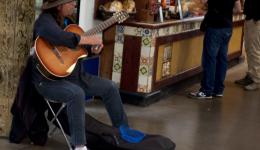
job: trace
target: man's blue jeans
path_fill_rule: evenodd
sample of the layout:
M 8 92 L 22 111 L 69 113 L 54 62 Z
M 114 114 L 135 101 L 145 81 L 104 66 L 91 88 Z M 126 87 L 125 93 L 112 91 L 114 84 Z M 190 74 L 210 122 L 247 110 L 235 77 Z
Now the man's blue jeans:
M 230 40 L 232 33 L 232 28 L 207 28 L 205 34 L 203 44 L 202 64 L 203 72 L 203 78 L 201 82 L 201 87 L 200 91 L 204 92 L 205 94 L 210 96 L 214 94 L 222 94 L 224 90 L 224 82 L 228 65 L 227 60 L 228 44 Z
M 34 82 L 36 88 L 38 92 L 46 98 L 58 101 L 59 102 L 65 102 L 67 105 L 67 109 L 68 119 L 70 127 L 71 137 L 71 141 L 72 145 L 86 145 L 85 128 L 85 96 L 100 96 L 105 105 L 112 122 L 113 126 L 118 128 L 122 125 L 128 125 L 127 117 L 126 116 L 121 99 L 117 85 L 113 81 L 105 79 L 102 79 L 96 76 L 91 75 L 87 73 L 83 72 L 80 78 L 68 78 L 64 80 L 60 80 L 54 81 L 46 80 L 38 81 Z

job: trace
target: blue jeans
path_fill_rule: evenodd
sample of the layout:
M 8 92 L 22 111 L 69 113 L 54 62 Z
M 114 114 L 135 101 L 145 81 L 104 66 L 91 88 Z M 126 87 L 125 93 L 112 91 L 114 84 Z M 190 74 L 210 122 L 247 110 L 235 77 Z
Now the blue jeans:
M 85 128 L 85 96 L 100 96 L 102 99 L 108 112 L 113 125 L 113 126 L 118 127 L 121 125 L 128 125 L 127 118 L 123 106 L 119 92 L 118 88 L 114 82 L 110 80 L 102 79 L 96 76 L 91 75 L 83 72 L 80 76 L 80 78 L 67 78 L 62 80 L 52 81 L 48 80 L 34 81 L 37 91 L 46 98 L 60 102 L 64 102 L 67 103 L 67 112 L 70 129 L 71 135 L 71 141 L 72 145 L 86 145 Z
M 203 72 L 203 78 L 201 82 L 201 87 L 200 91 L 204 92 L 207 95 L 218 94 L 222 94 L 224 90 L 224 82 L 228 65 L 227 60 L 228 44 L 230 40 L 232 33 L 232 28 L 207 28 L 205 34 L 203 44 L 202 64 Z

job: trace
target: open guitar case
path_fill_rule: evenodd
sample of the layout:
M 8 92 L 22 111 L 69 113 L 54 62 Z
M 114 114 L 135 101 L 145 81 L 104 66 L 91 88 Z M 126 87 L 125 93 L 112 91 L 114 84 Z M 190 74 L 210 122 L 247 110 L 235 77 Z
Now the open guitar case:
M 116 128 L 105 124 L 97 120 L 91 116 L 87 113 L 85 115 L 86 126 L 85 130 L 87 143 L 87 147 L 91 150 L 175 150 L 175 143 L 168 138 L 161 135 L 157 135 L 145 134 L 145 136 L 141 142 L 137 143 L 131 143 L 127 142 L 121 138 L 119 129 Z M 63 111 L 59 116 L 59 118 L 64 129 L 67 134 L 70 135 L 69 130 L 68 122 L 67 118 L 66 111 Z M 48 120 L 52 118 L 52 116 L 48 116 Z

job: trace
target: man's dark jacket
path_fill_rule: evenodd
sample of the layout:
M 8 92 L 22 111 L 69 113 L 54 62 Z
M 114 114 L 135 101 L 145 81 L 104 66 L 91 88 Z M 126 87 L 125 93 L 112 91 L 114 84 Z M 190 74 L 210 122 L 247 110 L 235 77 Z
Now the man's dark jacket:
M 13 116 L 12 124 L 10 133 L 9 138 L 10 142 L 15 143 L 20 143 L 27 135 L 33 143 L 37 145 L 43 145 L 46 143 L 47 139 L 48 126 L 45 118 L 44 113 L 47 108 L 47 106 L 42 96 L 40 96 L 36 90 L 31 82 L 32 81 L 31 77 L 32 73 L 32 57 L 30 57 L 27 62 L 27 64 L 20 78 L 18 87 L 14 102 L 11 108 L 11 112 Z

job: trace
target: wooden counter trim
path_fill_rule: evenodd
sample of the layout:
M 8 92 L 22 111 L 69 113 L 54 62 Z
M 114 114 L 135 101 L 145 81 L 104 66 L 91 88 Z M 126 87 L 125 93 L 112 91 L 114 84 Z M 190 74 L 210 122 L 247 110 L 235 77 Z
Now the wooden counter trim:
M 155 91 L 161 89 L 163 87 L 169 86 L 173 84 L 188 78 L 200 73 L 202 70 L 203 69 L 199 66 L 200 67 L 193 68 L 185 72 L 178 74 L 174 76 L 172 76 L 167 79 L 156 82 L 153 83 L 153 87 L 152 91 Z
M 157 37 L 156 42 L 156 48 L 158 49 L 160 45 L 170 43 L 168 42 L 172 42 L 180 40 L 189 38 L 197 36 L 204 34 L 204 33 L 199 30 L 192 30 L 194 31 L 190 31 L 177 34 L 165 36 L 159 37 Z
M 186 23 L 191 22 L 201 22 L 203 20 L 204 16 L 200 17 L 197 17 L 189 18 L 181 20 L 173 20 L 167 21 L 160 23 L 153 23 L 137 22 L 133 22 L 135 21 L 129 22 L 131 21 L 123 23 L 123 25 L 135 27 L 147 28 L 152 29 L 156 29 L 169 26 L 173 26 L 173 25 Z
M 189 18 L 181 20 L 173 20 L 167 21 L 160 23 L 147 23 L 143 22 L 127 21 L 125 22 L 121 25 L 128 26 L 141 28 L 156 29 L 162 28 L 164 27 L 173 26 L 175 25 L 188 23 L 193 22 L 200 22 L 202 21 L 204 17 L 195 17 L 193 18 Z M 242 25 L 244 21 L 242 18 L 241 20 L 237 20 L 233 21 L 234 25 L 241 25 L 242 22 Z
M 123 56 L 122 62 L 123 66 L 122 69 L 120 85 L 120 89 L 131 92 L 137 92 L 138 86 L 139 73 L 140 61 L 141 52 L 140 50 L 142 45 L 142 39 L 141 37 L 131 36 L 125 35 L 124 39 Z

